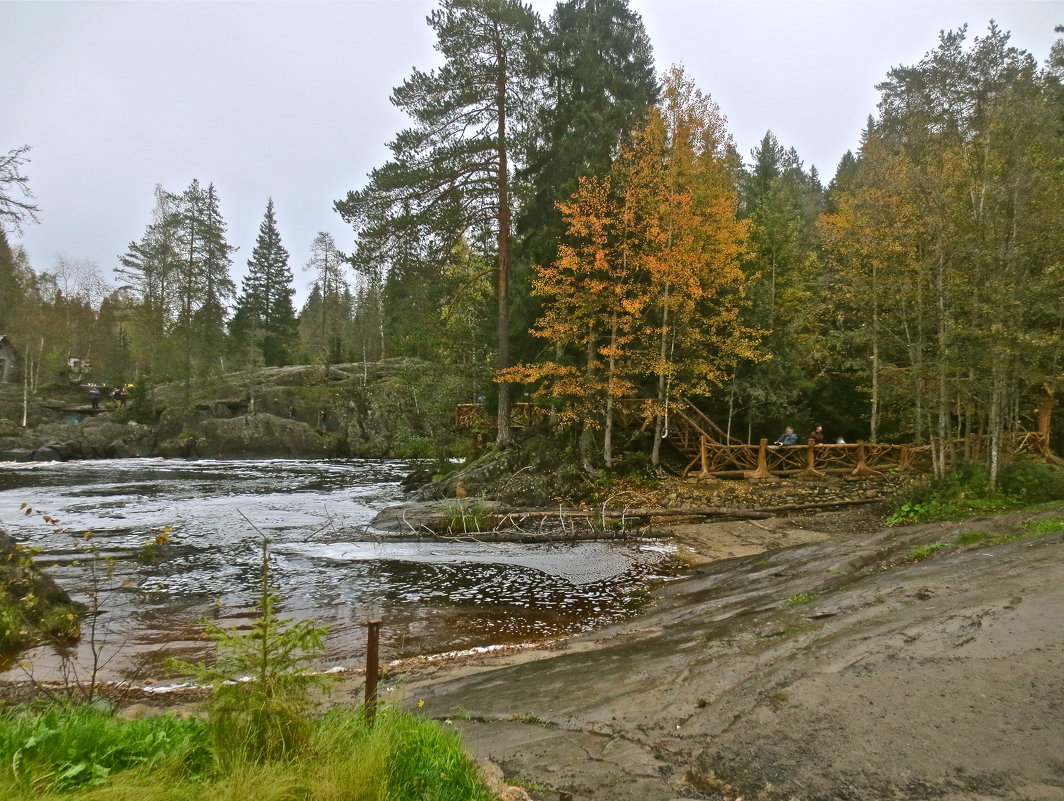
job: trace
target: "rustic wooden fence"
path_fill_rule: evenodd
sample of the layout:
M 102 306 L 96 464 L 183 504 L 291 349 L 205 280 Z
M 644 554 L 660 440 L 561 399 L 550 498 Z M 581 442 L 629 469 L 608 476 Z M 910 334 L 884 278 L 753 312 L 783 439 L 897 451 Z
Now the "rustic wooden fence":
M 781 446 L 769 445 L 767 439 L 761 439 L 758 445 L 736 444 L 722 444 L 707 435 L 701 438 L 699 452 L 686 466 L 683 475 L 688 476 L 697 468 L 699 477 L 741 478 L 763 480 L 773 477 L 817 478 L 832 475 L 842 475 L 857 478 L 873 476 L 886 472 L 931 471 L 933 454 L 940 449 L 944 450 L 944 461 L 953 464 L 978 460 L 987 446 L 987 437 L 973 436 L 948 441 L 936 440 L 927 445 L 887 444 L 858 442 L 854 444 L 815 444 L 811 439 L 804 445 Z M 1028 451 L 1042 455 L 1047 451 L 1044 439 L 1034 432 L 1020 432 L 1014 437 L 1013 448 L 1018 451 Z
M 730 436 L 695 406 L 682 398 L 677 398 L 670 408 L 667 436 L 677 450 L 690 460 L 683 471 L 685 477 L 696 471 L 699 477 L 740 478 L 763 480 L 773 477 L 817 478 L 831 475 L 861 478 L 888 472 L 931 471 L 934 453 L 940 453 L 946 464 L 961 464 L 979 460 L 988 448 L 988 437 L 975 435 L 953 440 L 935 440 L 926 445 L 856 443 L 852 444 L 816 444 L 811 440 L 803 445 L 773 446 L 764 438 L 757 444 L 746 444 Z M 1048 461 L 1063 463 L 1049 449 L 1046 433 L 1019 431 L 1014 434 L 1011 444 L 1012 451 L 1034 453 Z M 463 404 L 456 407 L 455 424 L 459 430 L 492 430 L 496 422 L 485 414 L 483 404 Z M 619 421 L 626 425 L 649 424 L 644 412 L 646 400 L 640 399 L 620 399 L 615 406 Z M 548 414 L 544 408 L 528 403 L 514 403 L 511 412 L 512 425 L 527 426 L 544 420 Z
M 485 405 L 480 403 L 460 404 L 456 406 L 455 415 L 455 426 L 456 430 L 494 429 L 497 421 L 485 413 Z M 546 419 L 547 413 L 543 408 L 530 403 L 513 403 L 511 407 L 511 425 L 519 427 L 529 426 Z

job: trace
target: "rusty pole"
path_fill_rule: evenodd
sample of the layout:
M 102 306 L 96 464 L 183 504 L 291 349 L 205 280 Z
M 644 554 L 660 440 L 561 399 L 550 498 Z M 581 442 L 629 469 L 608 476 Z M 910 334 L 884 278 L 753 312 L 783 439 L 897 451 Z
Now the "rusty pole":
M 365 677 L 365 713 L 368 724 L 372 726 L 376 716 L 377 694 L 377 686 L 379 670 L 379 634 L 382 621 L 378 618 L 367 621 L 368 632 Z

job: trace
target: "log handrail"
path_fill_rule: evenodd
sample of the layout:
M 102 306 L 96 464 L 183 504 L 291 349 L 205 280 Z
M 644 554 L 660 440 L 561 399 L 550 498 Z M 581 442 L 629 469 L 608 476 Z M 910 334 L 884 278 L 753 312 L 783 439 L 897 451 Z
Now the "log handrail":
M 699 408 L 685 398 L 679 396 L 678 400 L 681 405 L 679 409 L 686 418 L 695 417 L 690 422 L 703 430 L 708 429 L 717 434 L 717 441 L 723 444 L 730 444 L 734 445 L 743 444 L 740 440 L 727 434 L 724 430 Z
M 825 475 L 849 475 L 855 477 L 878 475 L 891 470 L 901 472 L 928 471 L 931 467 L 931 445 L 890 444 L 861 442 L 849 444 L 816 444 L 811 441 L 802 445 L 775 446 L 762 439 L 758 445 L 723 445 L 706 436 L 700 443 L 699 451 L 688 464 L 682 475 L 688 475 L 700 464 L 699 477 L 741 477 L 753 480 L 765 480 L 775 477 L 815 477 Z M 945 442 L 940 445 L 957 456 L 980 446 L 970 437 Z M 1030 437 L 1024 432 L 1016 438 L 1015 449 L 1041 454 L 1038 436 Z

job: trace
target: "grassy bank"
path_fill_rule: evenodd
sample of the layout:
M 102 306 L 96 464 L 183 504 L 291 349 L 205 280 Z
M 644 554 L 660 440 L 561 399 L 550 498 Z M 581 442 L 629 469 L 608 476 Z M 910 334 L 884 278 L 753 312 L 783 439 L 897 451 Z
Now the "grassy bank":
M 310 735 L 299 753 L 264 761 L 244 754 L 232 743 L 220 751 L 204 721 L 170 715 L 126 721 L 94 706 L 63 706 L 0 712 L 0 798 L 10 801 L 69 799 L 104 801 L 288 801 L 486 801 L 492 798 L 473 764 L 461 748 L 456 734 L 434 723 L 395 709 L 383 710 L 370 728 L 360 709 L 336 709 L 312 721 Z

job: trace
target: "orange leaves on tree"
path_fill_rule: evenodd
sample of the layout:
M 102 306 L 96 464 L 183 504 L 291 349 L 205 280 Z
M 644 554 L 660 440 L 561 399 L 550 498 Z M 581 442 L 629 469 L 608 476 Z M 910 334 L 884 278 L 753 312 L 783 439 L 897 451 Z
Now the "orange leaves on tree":
M 735 359 L 747 357 L 756 349 L 756 333 L 739 325 L 737 312 L 743 303 L 744 276 L 738 262 L 745 249 L 746 227 L 737 217 L 736 157 L 719 110 L 676 67 L 666 75 L 662 104 L 649 112 L 647 120 L 619 156 L 610 176 L 581 179 L 577 192 L 560 207 L 568 234 L 553 264 L 534 267 L 533 294 L 543 299 L 543 311 L 531 333 L 554 344 L 559 360 L 547 364 L 523 365 L 505 372 L 505 380 L 538 384 L 537 395 L 552 398 L 561 418 L 608 430 L 613 401 L 623 397 L 655 395 L 654 411 L 667 409 L 669 393 L 708 394 L 713 386 L 723 381 Z

